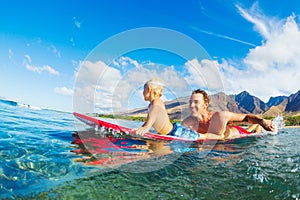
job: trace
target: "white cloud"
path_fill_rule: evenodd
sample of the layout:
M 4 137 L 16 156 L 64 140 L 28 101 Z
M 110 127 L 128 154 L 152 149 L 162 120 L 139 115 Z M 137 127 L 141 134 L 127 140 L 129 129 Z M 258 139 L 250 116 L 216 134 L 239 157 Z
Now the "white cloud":
M 57 57 L 61 58 L 61 52 L 55 47 L 57 46 L 52 45 L 51 44 L 50 49 Z
M 235 94 L 245 90 L 258 97 L 263 101 L 267 102 L 271 96 L 285 95 L 289 95 L 294 92 L 299 90 L 299 83 L 300 73 L 294 69 L 288 69 L 284 71 L 279 70 L 275 68 L 270 69 L 264 72 L 258 72 L 250 68 L 246 70 L 240 70 L 233 66 L 224 60 L 218 64 L 224 85 L 224 91 L 229 94 Z
M 75 109 L 90 109 L 89 112 L 95 112 L 93 110 L 111 112 L 118 112 L 130 109 L 137 105 L 144 105 L 145 103 L 141 92 L 146 81 L 147 81 L 154 77 L 159 77 L 165 82 L 164 99 L 169 99 L 172 94 L 173 98 L 184 95 L 184 93 L 189 94 L 191 90 L 188 89 L 187 84 L 181 76 L 176 71 L 173 66 L 166 66 L 154 65 L 146 66 L 128 57 L 122 57 L 114 62 L 112 62 L 114 66 L 108 66 L 104 63 L 100 61 L 96 62 L 84 61 L 76 75 L 77 78 L 74 95 Z M 91 105 L 82 105 L 87 103 Z
M 218 65 L 217 61 L 213 61 L 205 59 L 204 59 L 200 61 L 197 59 L 193 59 L 187 62 L 186 62 L 184 67 L 188 71 L 185 75 L 185 79 L 187 80 L 188 84 L 194 88 L 204 88 L 212 92 L 216 92 L 224 90 L 223 89 L 223 84 L 222 84 L 220 72 L 219 72 L 217 67 Z
M 27 64 L 25 65 L 26 69 L 29 69 L 27 70 L 32 71 L 40 74 L 41 73 L 44 71 L 45 71 L 53 75 L 59 76 L 59 72 L 54 69 L 48 65 L 47 65 L 40 67 L 36 67 L 29 64 Z
M 266 71 L 273 68 L 284 69 L 297 66 L 299 67 L 300 61 L 300 33 L 298 25 L 295 21 L 293 15 L 287 19 L 285 24 L 279 29 L 274 30 L 274 34 L 276 31 L 276 34 L 271 35 L 269 39 L 260 46 L 256 47 L 255 49 L 251 49 L 244 61 L 248 66 L 258 71 Z
M 255 46 L 255 45 L 249 42 L 241 40 L 236 38 L 230 37 L 229 36 L 216 33 L 212 32 L 197 28 L 198 27 L 190 27 L 193 29 L 199 32 L 209 35 L 225 39 L 237 42 L 243 44 L 245 44 L 251 46 Z
M 16 62 L 14 58 L 14 54 L 12 49 L 8 49 L 8 57 L 10 61 L 14 64 L 16 64 Z
M 247 10 L 238 5 L 236 5 L 237 8 L 242 17 L 243 17 L 250 22 L 254 24 L 254 29 L 259 33 L 265 38 L 267 39 L 273 34 L 272 31 L 275 28 L 273 27 L 278 25 L 278 21 L 275 20 L 277 19 L 271 19 L 266 17 L 260 9 L 258 4 L 257 2 L 253 4 L 253 6 L 248 10 Z
M 60 94 L 68 96 L 72 96 L 73 94 L 73 90 L 69 88 L 63 87 L 56 87 L 55 89 L 54 87 L 54 92 L 58 94 Z
M 74 46 L 75 46 L 75 42 L 73 37 L 71 37 L 70 40 L 71 45 Z
M 232 63 L 228 60 L 224 60 L 216 64 L 221 74 L 225 89 L 226 92 L 237 93 L 246 90 L 266 102 L 271 96 L 286 95 L 294 93 L 300 89 L 300 37 L 299 24 L 296 22 L 294 14 L 284 20 L 276 20 L 264 16 L 255 3 L 255 5 L 248 11 L 239 7 L 238 8 L 241 15 L 253 24 L 257 32 L 261 34 L 264 39 L 261 45 L 249 50 L 249 52 L 244 59 L 242 63 Z M 244 69 L 238 69 L 239 65 L 244 66 Z
M 31 63 L 32 61 L 31 62 L 31 57 L 29 55 L 25 55 L 23 56 L 27 59 L 23 62 Z
M 81 22 L 80 22 L 75 18 L 77 17 L 73 17 L 73 21 L 75 26 L 79 29 L 81 28 Z
M 54 69 L 50 66 L 49 65 L 45 65 L 41 67 L 35 66 L 32 65 L 32 61 L 30 56 L 28 55 L 24 55 L 25 59 L 23 62 L 24 67 L 25 66 L 27 70 L 37 73 L 39 73 L 39 74 L 45 71 L 49 73 L 50 74 L 57 76 L 61 75 L 59 73 L 59 72 Z
M 133 68 L 138 69 L 143 68 L 143 65 L 141 64 L 137 61 L 129 57 L 125 56 L 121 56 L 121 57 L 117 59 L 112 61 L 112 66 L 120 70 L 122 71 L 120 72 L 124 72 L 128 71 L 128 68 L 133 69 Z
M 188 86 L 183 77 L 180 77 L 180 74 L 171 66 L 164 66 L 164 68 L 157 68 L 157 66 L 151 68 L 143 67 L 131 71 L 125 76 L 120 85 L 124 86 L 117 90 L 121 97 L 125 97 L 121 103 L 122 107 L 126 109 L 126 108 L 130 109 L 135 108 L 139 105 L 144 105 L 148 103 L 143 100 L 142 90 L 145 83 L 149 80 L 155 77 L 158 77 L 163 80 L 164 87 L 163 92 L 163 100 L 170 99 L 175 99 L 176 97 L 180 97 L 186 95 L 190 93 Z
M 42 71 L 46 71 L 51 74 L 54 75 L 58 76 L 59 74 L 60 73 L 48 65 L 44 65 L 46 66 L 41 67 Z
M 80 67 L 78 71 L 76 72 L 75 73 L 76 82 L 80 84 L 89 85 L 93 85 L 91 86 L 96 87 L 98 80 L 103 73 L 110 67 L 105 64 L 104 62 L 100 61 L 94 63 L 90 61 L 84 61 L 80 63 Z
M 94 112 L 95 107 L 93 107 L 97 105 L 102 110 L 111 110 L 112 106 L 112 95 L 114 91 L 115 86 L 119 81 L 121 77 L 120 73 L 117 69 L 107 66 L 103 61 L 93 62 L 89 61 L 85 61 L 80 64 L 79 70 L 75 73 L 76 81 L 73 99 L 74 99 L 74 109 L 78 111 L 82 110 L 85 112 Z
M 14 55 L 12 50 L 10 48 L 8 51 L 8 55 L 10 60 L 13 58 L 13 54 Z

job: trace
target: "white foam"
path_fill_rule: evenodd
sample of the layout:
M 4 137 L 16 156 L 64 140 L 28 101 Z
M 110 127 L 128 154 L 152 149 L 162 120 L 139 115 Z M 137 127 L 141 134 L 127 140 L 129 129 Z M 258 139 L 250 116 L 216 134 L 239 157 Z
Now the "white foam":
M 278 114 L 279 115 L 272 120 L 272 124 L 275 128 L 275 131 L 274 132 L 270 131 L 265 131 L 267 130 L 262 129 L 262 133 L 266 134 L 270 134 L 275 135 L 277 134 L 279 130 L 283 129 L 285 125 L 283 118 L 283 117 Z
M 275 128 L 277 131 L 284 128 L 285 124 L 283 118 L 283 117 L 278 114 L 279 115 L 272 120 L 272 125 L 276 127 Z
M 36 106 L 32 106 L 28 104 L 18 103 L 16 104 L 20 107 L 31 109 L 34 110 L 42 110 L 42 108 Z

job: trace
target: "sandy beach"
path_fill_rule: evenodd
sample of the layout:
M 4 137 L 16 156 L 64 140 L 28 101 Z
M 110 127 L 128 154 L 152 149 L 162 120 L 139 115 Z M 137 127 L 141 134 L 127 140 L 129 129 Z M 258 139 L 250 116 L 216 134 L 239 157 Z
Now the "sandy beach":
M 300 126 L 286 126 L 283 128 L 300 128 Z

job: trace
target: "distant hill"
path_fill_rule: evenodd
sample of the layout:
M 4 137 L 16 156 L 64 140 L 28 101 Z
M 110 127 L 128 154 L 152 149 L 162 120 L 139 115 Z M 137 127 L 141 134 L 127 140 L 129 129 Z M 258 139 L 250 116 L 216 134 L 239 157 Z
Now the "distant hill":
M 248 111 L 239 105 L 239 103 L 235 101 L 235 97 L 233 96 L 229 96 L 222 92 L 210 96 L 210 99 L 209 110 L 213 111 L 228 110 L 239 113 L 248 113 Z
M 222 92 L 216 94 L 210 95 L 210 100 L 209 111 L 218 111 L 227 110 L 232 112 L 241 113 L 248 113 L 259 114 L 265 116 L 275 116 L 279 113 L 283 114 L 288 113 L 300 113 L 300 89 L 296 94 L 292 94 L 288 97 L 284 96 L 270 97 L 269 101 L 266 103 L 246 91 L 240 93 L 235 95 L 228 95 Z M 189 96 L 185 97 L 181 97 L 171 101 L 165 102 L 166 107 L 171 119 L 182 119 L 189 115 Z M 122 115 L 137 116 L 146 116 L 147 112 L 147 108 L 141 108 L 139 109 L 131 110 L 126 113 L 122 113 Z
M 293 94 L 288 97 L 288 101 L 285 111 L 292 112 L 296 112 L 300 111 L 300 89 L 297 93 Z
M 261 114 L 270 108 L 263 102 L 263 101 L 256 97 L 249 94 L 248 92 L 244 91 L 236 95 L 233 95 L 234 98 L 238 105 L 246 110 L 250 113 L 257 114 Z
M 282 102 L 280 104 L 276 105 L 277 103 L 269 108 L 266 112 L 263 113 L 263 116 L 267 117 L 268 116 L 275 116 L 279 114 L 277 113 L 284 113 L 286 108 L 287 102 L 288 104 L 288 100 L 287 98 L 283 98 Z
M 270 97 L 269 101 L 267 102 L 267 106 L 271 108 L 273 106 L 277 106 L 283 102 L 283 101 L 288 99 L 288 97 L 284 96 L 278 96 L 276 97 Z

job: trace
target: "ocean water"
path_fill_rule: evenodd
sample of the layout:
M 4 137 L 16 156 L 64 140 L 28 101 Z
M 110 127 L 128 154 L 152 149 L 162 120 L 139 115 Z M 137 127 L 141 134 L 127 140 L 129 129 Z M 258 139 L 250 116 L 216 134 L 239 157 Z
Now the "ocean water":
M 209 144 L 198 144 L 169 142 L 160 142 L 130 138 L 120 135 L 113 135 L 78 126 L 79 122 L 73 118 L 73 114 L 41 109 L 34 109 L 9 102 L 0 101 L 0 199 L 285 199 L 300 199 L 300 129 L 294 128 L 285 128 L 276 135 L 268 135 L 238 139 L 227 143 Z

